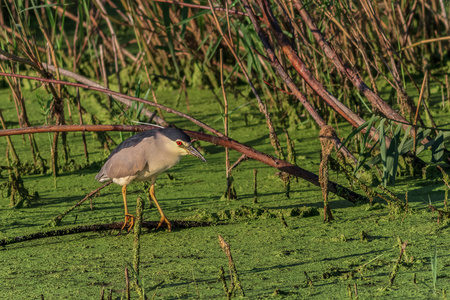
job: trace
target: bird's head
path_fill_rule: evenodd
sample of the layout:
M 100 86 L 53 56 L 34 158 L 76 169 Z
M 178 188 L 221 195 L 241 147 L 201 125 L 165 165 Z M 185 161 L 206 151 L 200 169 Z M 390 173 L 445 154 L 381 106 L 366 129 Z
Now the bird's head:
M 196 157 L 200 159 L 205 162 L 207 162 L 205 158 L 202 155 L 196 148 L 192 146 L 191 141 L 188 135 L 187 135 L 182 131 L 176 128 L 166 128 L 162 130 L 161 129 L 161 133 L 171 140 L 172 143 L 170 147 L 174 150 L 181 156 L 188 155 L 188 154 Z

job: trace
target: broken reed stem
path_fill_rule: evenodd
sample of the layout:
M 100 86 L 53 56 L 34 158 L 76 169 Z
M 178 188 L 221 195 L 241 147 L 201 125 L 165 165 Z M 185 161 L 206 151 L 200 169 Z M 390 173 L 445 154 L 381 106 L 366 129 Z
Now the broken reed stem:
M 17 208 L 28 204 L 28 201 L 39 197 L 37 193 L 35 193 L 35 196 L 31 196 L 29 192 L 25 187 L 20 175 L 19 170 L 20 164 L 20 160 L 16 152 L 10 137 L 7 137 L 8 148 L 7 146 L 6 150 L 6 157 L 8 164 L 9 182 L 7 182 L 7 186 L 10 192 L 10 207 Z M 4 130 L 6 130 L 6 125 L 2 114 L 0 109 L 0 122 Z M 8 154 L 11 152 L 15 162 L 16 163 L 12 164 Z
M 308 286 L 312 287 L 314 286 L 313 282 L 310 277 L 307 273 L 308 272 L 304 271 L 304 275 L 305 275 Z
M 282 130 L 285 132 L 287 147 L 287 153 L 288 151 L 287 158 L 286 158 L 288 162 L 294 165 L 296 165 L 296 157 L 295 153 L 294 144 L 289 135 L 288 131 L 285 129 Z M 280 177 L 283 181 L 285 190 L 285 194 L 288 199 L 290 198 L 290 194 L 291 180 L 292 176 L 290 174 L 283 172 Z
M 399 242 L 400 246 L 401 245 L 399 257 L 398 258 L 391 273 L 390 278 L 389 286 L 392 286 L 396 277 L 399 266 L 406 248 L 406 246 L 408 242 L 406 240 L 402 245 L 400 238 L 398 238 Z
M 103 300 L 104 300 L 104 288 L 106 287 L 102 286 L 101 292 L 100 295 L 100 299 Z M 43 295 L 41 295 L 41 298 L 43 298 Z
M 448 211 L 448 198 L 450 187 L 450 178 L 449 176 L 444 170 L 441 166 L 437 165 L 437 168 L 441 171 L 443 176 L 443 180 L 446 186 L 445 187 L 445 192 L 444 205 L 445 211 L 449 212 Z
M 116 40 L 116 38 L 115 33 L 113 39 L 112 43 L 114 56 L 114 64 L 116 72 L 117 82 L 119 92 L 122 93 L 122 87 L 120 77 L 120 72 L 118 66 L 117 52 L 115 40 Z
M 127 266 L 125 269 L 125 273 L 126 287 L 126 299 L 128 300 L 132 299 L 130 297 L 130 291 L 129 278 L 129 274 Z
M 328 192 L 329 194 L 328 185 L 329 177 L 328 170 L 328 166 L 331 153 L 333 148 L 333 144 L 332 140 L 336 135 L 333 127 L 326 125 L 320 130 L 319 137 L 321 143 L 322 149 L 321 161 L 319 167 L 319 180 L 322 191 L 324 202 L 324 222 L 330 222 L 333 218 L 331 210 L 329 206 L 328 199 Z
M 352 293 L 352 289 L 350 284 L 347 284 L 347 289 L 348 295 L 350 300 L 353 300 Z
M 141 231 L 143 220 L 143 213 L 145 205 L 145 201 L 140 197 L 138 197 L 137 202 L 136 211 L 136 215 L 134 225 L 134 235 L 133 250 L 134 254 L 133 259 L 133 264 L 135 279 L 134 283 L 136 291 L 139 296 L 139 299 L 145 299 L 145 292 L 141 285 L 139 281 L 140 275 L 139 277 L 140 255 L 140 239 Z
M 230 168 L 230 170 L 232 170 L 242 163 L 242 162 L 247 160 L 250 158 L 248 157 L 244 154 L 242 154 L 235 162 Z
M 257 197 L 257 173 L 258 173 L 257 169 L 255 169 L 253 170 L 254 188 L 254 198 L 253 203 L 256 204 L 258 202 Z
M 105 64 L 104 57 L 103 45 L 100 45 L 99 48 L 100 57 L 99 59 L 100 69 L 101 75 L 103 79 L 103 83 L 104 87 L 109 89 L 109 87 L 108 76 L 107 76 Z M 111 96 L 107 94 L 108 106 L 111 110 L 113 105 L 112 106 Z
M 357 183 L 364 192 L 369 199 L 369 204 L 372 205 L 373 200 L 375 196 L 377 196 L 386 201 L 390 205 L 394 205 L 404 209 L 405 205 L 400 198 L 399 198 L 392 192 L 381 184 L 376 187 L 385 193 L 392 200 L 390 200 L 384 195 L 373 188 L 368 186 L 355 176 L 354 177 L 353 172 L 348 170 L 345 166 L 345 161 L 343 156 L 338 152 L 337 155 L 339 166 L 339 170 L 344 172 L 345 176 L 352 182 Z M 330 157 L 330 161 L 334 161 L 332 157 Z
M 296 160 L 295 145 L 293 140 L 291 139 L 289 134 L 287 130 L 285 129 L 283 129 L 285 133 L 286 138 L 288 155 L 287 154 L 287 159 L 291 164 L 296 165 Z
M 408 205 L 409 207 L 408 200 L 408 191 L 406 191 L 405 196 L 405 213 L 402 219 L 402 224 L 407 215 L 408 211 Z
M 228 258 L 229 262 L 230 275 L 231 283 L 230 289 L 226 288 L 226 286 L 225 286 L 227 294 L 227 296 L 229 292 L 230 296 L 234 293 L 235 289 L 238 288 L 241 292 L 243 297 L 244 296 L 245 297 L 244 291 L 241 285 L 237 272 L 231 253 L 230 244 L 226 243 L 224 239 L 219 234 L 218 239 L 219 237 L 219 243 L 222 249 L 226 254 Z
M 223 268 L 221 265 L 220 270 L 220 278 L 223 284 L 224 291 L 226 295 L 226 300 L 231 299 L 231 291 L 228 290 L 228 287 L 226 282 L 225 273 Z

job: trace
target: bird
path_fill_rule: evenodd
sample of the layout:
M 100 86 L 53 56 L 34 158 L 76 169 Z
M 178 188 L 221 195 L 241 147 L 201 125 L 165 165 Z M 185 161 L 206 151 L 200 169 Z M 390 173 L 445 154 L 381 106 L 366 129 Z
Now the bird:
M 179 161 L 181 156 L 190 155 L 198 158 L 206 163 L 207 161 L 197 149 L 192 145 L 191 140 L 188 135 L 178 128 L 170 127 L 153 129 L 141 132 L 127 139 L 120 144 L 113 150 L 95 178 L 98 182 L 103 183 L 111 180 L 115 183 L 122 186 L 122 193 L 125 211 L 125 220 L 121 230 L 125 228 L 129 222 L 128 232 L 134 225 L 134 216 L 128 212 L 126 195 L 127 191 L 127 186 L 133 182 L 147 181 L 151 180 L 151 186 L 149 192 L 151 198 L 154 202 L 161 216 L 160 220 L 156 229 L 160 228 L 162 224 L 166 223 L 169 231 L 171 231 L 172 225 L 163 212 L 155 196 L 155 183 L 158 175 L 175 166 Z

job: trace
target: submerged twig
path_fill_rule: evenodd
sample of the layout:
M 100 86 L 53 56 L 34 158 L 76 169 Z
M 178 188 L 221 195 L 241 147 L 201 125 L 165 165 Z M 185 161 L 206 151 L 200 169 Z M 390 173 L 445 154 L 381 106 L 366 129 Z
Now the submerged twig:
M 70 208 L 67 211 L 52 219 L 51 219 L 47 225 L 56 226 L 56 225 L 60 225 L 62 219 L 70 212 L 74 209 L 79 206 L 85 201 L 90 198 L 104 188 L 112 183 L 112 181 L 110 181 L 106 183 L 105 184 L 86 195 L 86 197 L 81 200 Z
M 396 277 L 399 266 L 406 248 L 406 246 L 408 242 L 406 240 L 402 245 L 401 243 L 400 253 L 392 272 L 391 271 L 390 280 L 389 286 L 392 286 Z
M 123 222 L 116 222 L 112 223 L 105 224 L 83 225 L 70 228 L 51 230 L 43 232 L 39 232 L 31 234 L 20 236 L 8 238 L 0 239 L 0 246 L 3 246 L 11 244 L 16 243 L 48 237 L 59 236 L 88 232 L 92 232 L 108 230 L 119 230 L 123 227 Z M 172 228 L 182 228 L 205 227 L 213 225 L 209 222 L 183 221 L 179 220 L 171 220 Z M 142 227 L 144 227 L 149 230 L 157 228 L 159 221 L 143 221 Z M 220 223 L 220 225 L 226 225 L 226 223 Z

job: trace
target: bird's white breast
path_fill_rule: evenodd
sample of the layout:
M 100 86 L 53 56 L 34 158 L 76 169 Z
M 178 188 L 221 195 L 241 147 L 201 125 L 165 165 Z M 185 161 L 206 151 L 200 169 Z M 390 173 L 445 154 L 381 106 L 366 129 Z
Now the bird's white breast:
M 178 146 L 176 146 L 176 143 L 170 140 L 166 137 L 162 135 L 156 135 L 155 140 L 153 144 L 152 150 L 146 149 L 145 154 L 147 163 L 144 169 L 136 173 L 135 181 L 145 181 L 157 176 L 171 168 L 178 163 L 181 157 L 179 153 Z

